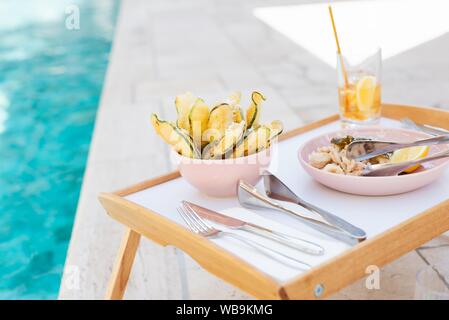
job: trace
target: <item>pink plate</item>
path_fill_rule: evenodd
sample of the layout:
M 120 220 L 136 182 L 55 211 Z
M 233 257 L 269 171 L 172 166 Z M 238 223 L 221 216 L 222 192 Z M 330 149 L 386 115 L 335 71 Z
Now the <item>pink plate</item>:
M 440 177 L 449 163 L 449 158 L 429 162 L 413 173 L 398 176 L 380 177 L 365 177 L 344 175 L 326 172 L 311 166 L 308 162 L 308 156 L 319 147 L 329 145 L 332 138 L 337 137 L 341 137 L 349 134 L 355 137 L 361 137 L 401 142 L 407 142 L 430 137 L 430 136 L 424 133 L 409 130 L 383 127 L 364 127 L 366 128 L 348 129 L 329 133 L 313 138 L 299 148 L 298 153 L 299 162 L 309 175 L 322 184 L 339 191 L 353 194 L 375 196 L 380 196 L 397 194 L 411 191 L 427 185 Z M 430 146 L 429 155 L 445 150 L 449 149 L 447 145 Z

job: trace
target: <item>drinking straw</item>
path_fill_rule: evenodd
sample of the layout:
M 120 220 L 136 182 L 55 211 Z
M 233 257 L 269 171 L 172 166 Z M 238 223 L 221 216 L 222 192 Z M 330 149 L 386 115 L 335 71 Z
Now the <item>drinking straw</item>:
M 331 5 L 328 6 L 328 7 L 331 20 L 334 34 L 335 39 L 337 47 L 337 50 L 338 54 L 340 57 L 341 66 L 344 79 L 344 86 L 346 89 L 348 81 L 343 59 L 341 52 L 338 36 L 336 28 L 334 19 Z

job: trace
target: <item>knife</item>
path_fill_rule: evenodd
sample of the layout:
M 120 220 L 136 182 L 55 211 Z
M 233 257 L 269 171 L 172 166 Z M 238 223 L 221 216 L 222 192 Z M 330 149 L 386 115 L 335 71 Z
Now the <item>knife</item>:
M 184 205 L 186 205 L 201 217 L 228 227 L 232 229 L 242 230 L 277 242 L 297 250 L 313 255 L 320 255 L 324 254 L 324 248 L 317 244 L 307 240 L 299 238 L 277 231 L 272 230 L 261 226 L 231 217 L 186 201 L 182 201 Z

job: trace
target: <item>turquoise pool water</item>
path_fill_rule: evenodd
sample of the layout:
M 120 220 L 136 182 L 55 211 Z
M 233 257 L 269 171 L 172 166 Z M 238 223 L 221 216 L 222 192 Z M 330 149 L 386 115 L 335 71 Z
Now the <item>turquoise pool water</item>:
M 50 0 L 1 0 L 0 5 L 2 16 L 0 20 L 0 277 L 0 299 L 52 299 L 57 297 L 64 262 L 69 241 L 98 104 L 107 65 L 118 7 L 118 0 Z M 73 11 L 65 12 L 69 5 L 76 5 L 80 14 L 80 30 L 70 30 L 66 28 L 66 20 Z

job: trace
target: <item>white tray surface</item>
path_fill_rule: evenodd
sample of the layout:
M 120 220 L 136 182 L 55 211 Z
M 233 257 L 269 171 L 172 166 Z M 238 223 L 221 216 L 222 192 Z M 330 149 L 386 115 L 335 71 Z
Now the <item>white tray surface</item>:
M 377 197 L 358 196 L 335 191 L 317 183 L 302 169 L 297 158 L 297 151 L 299 146 L 315 136 L 340 129 L 340 123 L 336 121 L 279 143 L 277 148 L 278 156 L 274 156 L 270 170 L 284 181 L 295 192 L 305 200 L 333 213 L 340 217 L 365 230 L 369 239 L 436 205 L 449 198 L 449 171 L 447 170 L 442 177 L 430 185 L 409 193 L 391 196 Z M 236 198 L 215 198 L 206 196 L 192 187 L 181 177 L 127 196 L 126 199 L 149 209 L 185 226 L 176 209 L 181 200 L 187 200 L 213 210 L 219 211 L 242 219 L 320 243 L 326 250 L 326 255 L 319 257 L 315 257 L 278 246 L 272 242 L 256 236 L 248 235 L 253 239 L 290 254 L 314 266 L 334 257 L 350 247 L 349 246 L 324 235 L 304 225 L 296 219 L 275 211 L 249 211 L 240 207 Z M 213 241 L 256 267 L 281 283 L 300 275 L 302 271 L 282 265 L 246 247 L 236 240 L 229 238 L 220 238 Z M 382 119 L 381 126 L 400 127 L 399 122 L 388 119 Z M 243 235 L 248 236 L 244 231 L 235 231 Z M 262 190 L 262 182 L 257 187 Z

